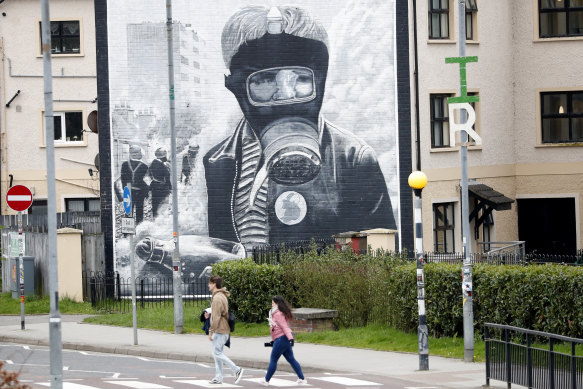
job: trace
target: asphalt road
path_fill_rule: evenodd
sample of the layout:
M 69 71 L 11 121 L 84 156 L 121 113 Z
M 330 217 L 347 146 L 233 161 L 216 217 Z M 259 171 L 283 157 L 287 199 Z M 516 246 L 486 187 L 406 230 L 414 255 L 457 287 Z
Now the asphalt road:
M 207 382 L 214 377 L 214 364 L 167 360 L 114 354 L 108 354 L 70 350 L 63 350 L 63 389 L 86 389 L 99 388 L 104 389 L 125 387 L 129 388 L 148 389 L 185 388 L 194 389 L 198 387 L 242 387 L 246 388 L 261 387 L 258 382 L 265 374 L 265 370 L 245 369 L 244 377 L 237 385 L 233 385 L 233 378 L 229 369 L 225 368 L 225 377 L 223 386 L 212 385 Z M 16 371 L 20 373 L 20 380 L 34 388 L 45 388 L 49 386 L 50 368 L 49 360 L 50 356 L 48 347 L 11 344 L 0 344 L 0 359 L 6 362 L 5 369 L 11 372 Z M 354 388 L 421 389 L 414 384 L 388 377 L 336 372 L 306 374 L 308 387 L 325 389 Z M 295 387 L 296 375 L 284 372 L 277 373 L 270 382 L 270 387 Z M 438 388 L 425 386 L 422 389 Z M 282 359 L 280 363 L 287 363 Z

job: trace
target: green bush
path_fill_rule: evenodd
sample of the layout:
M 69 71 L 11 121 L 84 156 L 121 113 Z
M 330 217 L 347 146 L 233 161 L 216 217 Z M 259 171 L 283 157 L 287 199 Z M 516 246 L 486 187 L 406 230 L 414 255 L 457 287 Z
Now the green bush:
M 237 261 L 226 261 L 213 265 L 213 274 L 217 275 L 223 278 L 224 285 L 231 294 L 230 301 L 230 307 L 235 313 L 238 319 L 247 322 L 259 322 L 267 318 L 267 314 L 271 306 L 271 299 L 274 295 L 282 294 L 284 290 L 283 283 L 283 268 L 279 266 L 266 264 L 260 265 L 255 264 L 251 258 Z
M 319 255 L 313 250 L 300 256 L 292 252 L 281 253 L 281 265 L 257 265 L 251 259 L 224 262 L 213 266 L 213 273 L 222 276 L 231 294 L 232 305 L 241 321 L 258 322 L 264 320 L 270 307 L 271 297 L 276 294 L 283 294 L 294 307 L 305 307 L 335 309 L 340 312 L 334 324 L 339 328 L 360 327 L 370 324 L 387 325 L 403 331 L 412 332 L 417 331 L 418 317 L 416 278 L 416 264 L 388 255 L 373 256 L 331 251 Z M 575 337 L 583 337 L 583 297 L 580 292 L 583 288 L 583 268 L 557 265 L 531 266 L 475 265 L 473 269 L 474 327 L 481 334 L 485 321 Z M 461 290 L 461 265 L 439 264 L 425 264 L 426 310 L 428 329 L 433 336 L 458 336 L 463 333 L 463 302 Z

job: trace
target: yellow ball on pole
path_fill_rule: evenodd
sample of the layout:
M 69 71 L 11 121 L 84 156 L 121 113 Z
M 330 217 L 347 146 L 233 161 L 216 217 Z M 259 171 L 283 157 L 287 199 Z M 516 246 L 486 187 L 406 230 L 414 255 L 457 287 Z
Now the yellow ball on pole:
M 423 189 L 427 184 L 427 176 L 421 171 L 415 171 L 410 174 L 408 178 L 408 182 L 409 186 L 413 189 Z

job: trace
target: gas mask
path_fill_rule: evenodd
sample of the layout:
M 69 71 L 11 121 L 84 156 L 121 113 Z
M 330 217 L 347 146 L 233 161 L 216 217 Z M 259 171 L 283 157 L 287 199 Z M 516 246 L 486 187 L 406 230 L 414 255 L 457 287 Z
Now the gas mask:
M 282 33 L 276 34 L 267 33 L 264 37 L 245 43 L 233 57 L 231 63 L 231 76 L 226 78 L 226 86 L 235 94 L 246 119 L 259 138 L 263 151 L 263 165 L 256 180 L 256 185 L 265 176 L 277 183 L 287 185 L 299 185 L 313 180 L 320 171 L 321 161 L 317 124 L 323 97 L 328 63 L 328 54 L 326 46 L 323 42 Z
M 291 116 L 277 119 L 267 125 L 260 133 L 260 140 L 264 154 L 264 161 L 268 176 L 275 182 L 288 185 L 305 183 L 311 181 L 318 173 L 321 165 L 317 129 L 311 121 L 300 116 Z M 247 79 L 247 94 L 250 104 L 257 107 L 262 107 L 302 103 L 313 100 L 316 96 L 316 88 L 313 71 L 305 67 L 279 67 L 254 72 Z

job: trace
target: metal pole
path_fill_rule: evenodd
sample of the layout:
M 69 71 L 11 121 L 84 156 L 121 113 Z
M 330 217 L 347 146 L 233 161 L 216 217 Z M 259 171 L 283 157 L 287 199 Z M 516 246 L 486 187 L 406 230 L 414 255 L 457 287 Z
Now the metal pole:
M 179 251 L 178 216 L 177 175 L 176 146 L 175 115 L 175 97 L 174 74 L 173 26 L 172 13 L 172 0 L 166 0 L 167 16 L 168 57 L 169 98 L 170 114 L 171 146 L 171 165 L 172 199 L 173 231 L 174 248 L 172 257 L 173 277 L 174 311 L 174 332 L 178 334 L 182 333 L 183 327 L 182 284 L 182 274 Z
M 19 283 L 20 289 L 21 311 L 21 330 L 25 330 L 25 311 L 24 280 L 24 266 L 23 261 L 24 249 L 22 233 L 22 211 L 18 211 L 18 222 L 19 244 Z
M 462 220 L 462 239 L 464 254 L 464 262 L 462 270 L 463 314 L 464 342 L 464 360 L 470 362 L 474 360 L 474 339 L 473 316 L 472 277 L 472 268 L 470 258 L 471 249 L 470 240 L 468 183 L 468 157 L 467 146 L 468 136 L 466 131 L 460 131 L 461 151 L 461 170 Z M 466 35 L 465 12 L 465 0 L 459 0 L 458 17 L 458 31 L 459 57 L 465 57 L 466 53 Z M 465 123 L 467 119 L 466 111 L 462 109 L 460 112 L 460 123 Z M 461 77 L 460 81 L 461 87 L 461 95 L 463 96 L 466 90 L 464 85 L 465 77 Z
M 130 247 L 130 261 L 131 281 L 132 303 L 133 332 L 133 337 L 134 345 L 138 345 L 137 322 L 136 290 L 135 275 L 134 252 L 134 233 L 129 233 Z M 134 212 L 133 201 L 132 188 L 131 183 L 127 183 L 130 190 L 130 198 L 132 199 L 131 214 L 132 218 L 135 218 Z
M 428 353 L 429 355 L 428 332 L 426 317 L 425 304 L 424 273 L 423 268 L 424 263 L 423 256 L 422 231 L 422 202 L 421 195 L 422 189 L 414 189 L 415 196 L 414 201 L 415 234 L 416 238 L 415 244 L 416 250 L 417 267 L 418 311 L 419 318 L 418 335 L 419 366 L 419 370 L 429 370 Z
M 50 308 L 49 327 L 50 349 L 50 388 L 55 389 L 62 389 L 62 353 L 61 320 L 59 309 L 58 282 L 58 268 L 56 222 L 56 194 L 54 152 L 54 126 L 51 57 L 51 40 L 50 29 L 49 0 L 41 0 L 42 26 L 42 42 L 45 110 L 44 117 L 47 172 L 47 204 L 48 238 L 49 278 Z

